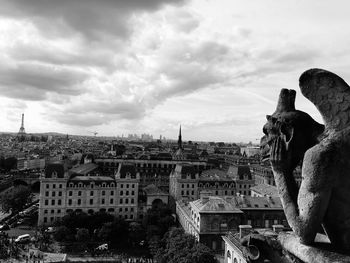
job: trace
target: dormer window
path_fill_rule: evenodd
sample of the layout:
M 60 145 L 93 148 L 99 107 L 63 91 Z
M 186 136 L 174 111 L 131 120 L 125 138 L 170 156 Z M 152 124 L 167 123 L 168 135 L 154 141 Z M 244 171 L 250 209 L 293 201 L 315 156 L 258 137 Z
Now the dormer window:
M 91 189 L 92 188 L 94 188 L 94 183 L 92 181 L 90 184 Z
M 111 187 L 114 187 L 114 183 L 111 183 Z
M 106 183 L 102 183 L 102 187 L 106 187 Z
M 83 186 L 82 183 L 79 183 L 78 186 L 80 188 Z
M 131 177 L 131 176 L 130 172 L 127 172 L 126 175 L 127 178 Z
M 74 187 L 74 184 L 73 183 L 69 183 L 69 187 Z

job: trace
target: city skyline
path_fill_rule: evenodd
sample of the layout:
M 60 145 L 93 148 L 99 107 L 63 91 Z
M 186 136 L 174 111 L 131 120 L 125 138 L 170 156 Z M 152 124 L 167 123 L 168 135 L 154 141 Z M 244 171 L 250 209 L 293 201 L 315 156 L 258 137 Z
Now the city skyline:
M 261 136 L 266 114 L 274 112 L 280 88 L 297 89 L 296 107 L 309 113 L 318 121 L 322 121 L 319 114 L 313 105 L 301 96 L 298 86 L 298 78 L 303 71 L 313 67 L 320 67 L 336 73 L 349 82 L 349 33 L 340 26 L 350 23 L 347 11 L 350 4 L 345 1 L 330 2 L 313 0 L 306 2 L 287 1 L 277 2 L 272 0 L 243 2 L 237 1 L 138 0 L 128 1 L 76 1 L 0 0 L 1 7 L 0 14 L 0 100 L 3 110 L 0 119 L 3 131 L 19 132 L 21 113 L 25 114 L 25 128 L 28 133 L 57 132 L 66 134 L 91 135 L 91 131 L 97 131 L 99 136 L 115 136 L 123 134 L 152 134 L 156 139 L 161 134 L 167 138 L 176 139 L 181 123 L 184 141 L 192 140 L 197 141 L 256 142 Z

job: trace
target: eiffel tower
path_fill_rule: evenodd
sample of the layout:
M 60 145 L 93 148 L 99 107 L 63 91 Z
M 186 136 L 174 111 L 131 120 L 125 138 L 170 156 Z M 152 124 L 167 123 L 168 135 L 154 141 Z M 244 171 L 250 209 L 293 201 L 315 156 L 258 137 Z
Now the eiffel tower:
M 18 135 L 20 137 L 25 136 L 26 132 L 25 134 L 24 121 L 24 114 L 22 114 L 22 121 L 21 126 L 19 130 Z

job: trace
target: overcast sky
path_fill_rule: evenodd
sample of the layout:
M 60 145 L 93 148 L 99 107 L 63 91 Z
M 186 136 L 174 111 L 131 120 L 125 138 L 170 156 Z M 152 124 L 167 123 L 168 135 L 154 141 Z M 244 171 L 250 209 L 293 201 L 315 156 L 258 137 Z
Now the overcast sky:
M 183 128 L 183 140 L 225 141 L 229 142 L 254 141 L 261 137 L 266 114 L 274 112 L 280 88 L 296 89 L 299 94 L 298 79 L 303 71 L 313 67 L 323 68 L 335 72 L 350 83 L 350 30 L 349 1 L 310 0 L 306 1 L 288 0 L 281 1 L 271 0 L 192 0 L 62 0 L 58 1 L 38 0 L 0 0 L 0 102 L 3 108 L 0 115 L 1 131 L 19 131 L 21 114 L 25 112 L 25 127 L 27 132 L 56 132 L 91 135 L 94 130 L 101 135 L 118 135 L 132 133 L 149 133 L 157 137 L 161 134 L 169 138 L 176 138 L 180 123 Z M 312 104 L 298 94 L 296 108 L 306 111 L 320 122 L 319 114 Z

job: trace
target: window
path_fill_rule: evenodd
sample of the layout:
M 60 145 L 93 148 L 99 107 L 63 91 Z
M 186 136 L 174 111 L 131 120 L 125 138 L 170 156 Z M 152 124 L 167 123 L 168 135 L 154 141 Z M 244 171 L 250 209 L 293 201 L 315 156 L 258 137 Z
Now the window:
M 130 219 L 133 219 L 133 214 L 131 214 L 130 217 Z
M 52 197 L 55 197 L 56 192 L 52 192 Z
M 62 184 L 59 184 L 59 188 L 61 189 L 62 188 Z
M 48 205 L 48 200 L 45 200 L 45 205 Z
M 49 187 L 49 184 L 46 184 L 46 189 L 50 188 Z
M 120 191 L 120 196 L 123 196 L 123 191 Z
M 58 200 L 58 205 L 61 205 L 61 200 Z
M 44 210 L 44 214 L 47 214 L 48 212 L 48 210 Z
M 112 190 L 110 193 L 110 195 L 114 195 L 114 191 Z
M 110 199 L 110 204 L 113 204 L 113 199 Z
M 131 210 L 129 211 L 134 212 L 134 208 L 133 207 L 129 209 Z
M 131 202 L 131 204 L 134 204 L 134 199 L 132 197 Z
M 105 191 L 103 189 L 102 194 L 102 196 L 105 196 Z
M 121 188 L 123 188 L 123 186 L 125 185 L 121 184 Z
M 93 205 L 93 199 L 90 199 L 89 201 L 90 205 Z
M 82 192 L 80 191 L 78 191 L 78 196 L 81 196 L 82 194 Z
M 55 189 L 56 185 L 57 184 L 53 184 L 53 188 Z
M 128 204 L 129 199 L 126 198 L 125 203 Z
M 122 212 L 122 208 L 119 208 L 119 212 Z
M 128 207 L 126 207 L 125 210 L 125 212 L 128 212 Z
M 81 199 L 78 199 L 77 202 L 78 205 L 81 205 Z
M 45 194 L 45 196 L 49 196 L 49 191 L 46 191 Z
M 69 196 L 72 196 L 72 191 L 69 191 Z
M 133 195 L 136 193 L 133 191 L 130 193 Z
M 103 204 L 105 204 L 105 199 L 103 197 L 101 200 L 102 205 Z
M 60 190 L 58 193 L 58 196 L 62 196 L 62 192 Z
M 51 214 L 55 213 L 54 212 L 54 210 L 51 210 Z
M 55 200 L 51 200 L 51 205 L 55 205 Z
M 68 199 L 68 205 L 72 205 L 72 199 Z
M 136 186 L 133 184 L 130 186 L 133 188 Z
M 126 188 L 129 188 L 129 184 L 126 184 Z
M 94 195 L 94 191 L 90 191 L 90 196 L 93 196 Z
M 59 210 L 58 208 L 57 213 L 60 214 L 61 212 L 60 208 Z
M 120 204 L 123 204 L 123 199 L 120 199 Z
M 42 218 L 44 219 L 44 223 L 47 223 L 47 217 Z
M 129 195 L 129 191 L 126 191 L 126 195 L 128 196 Z

